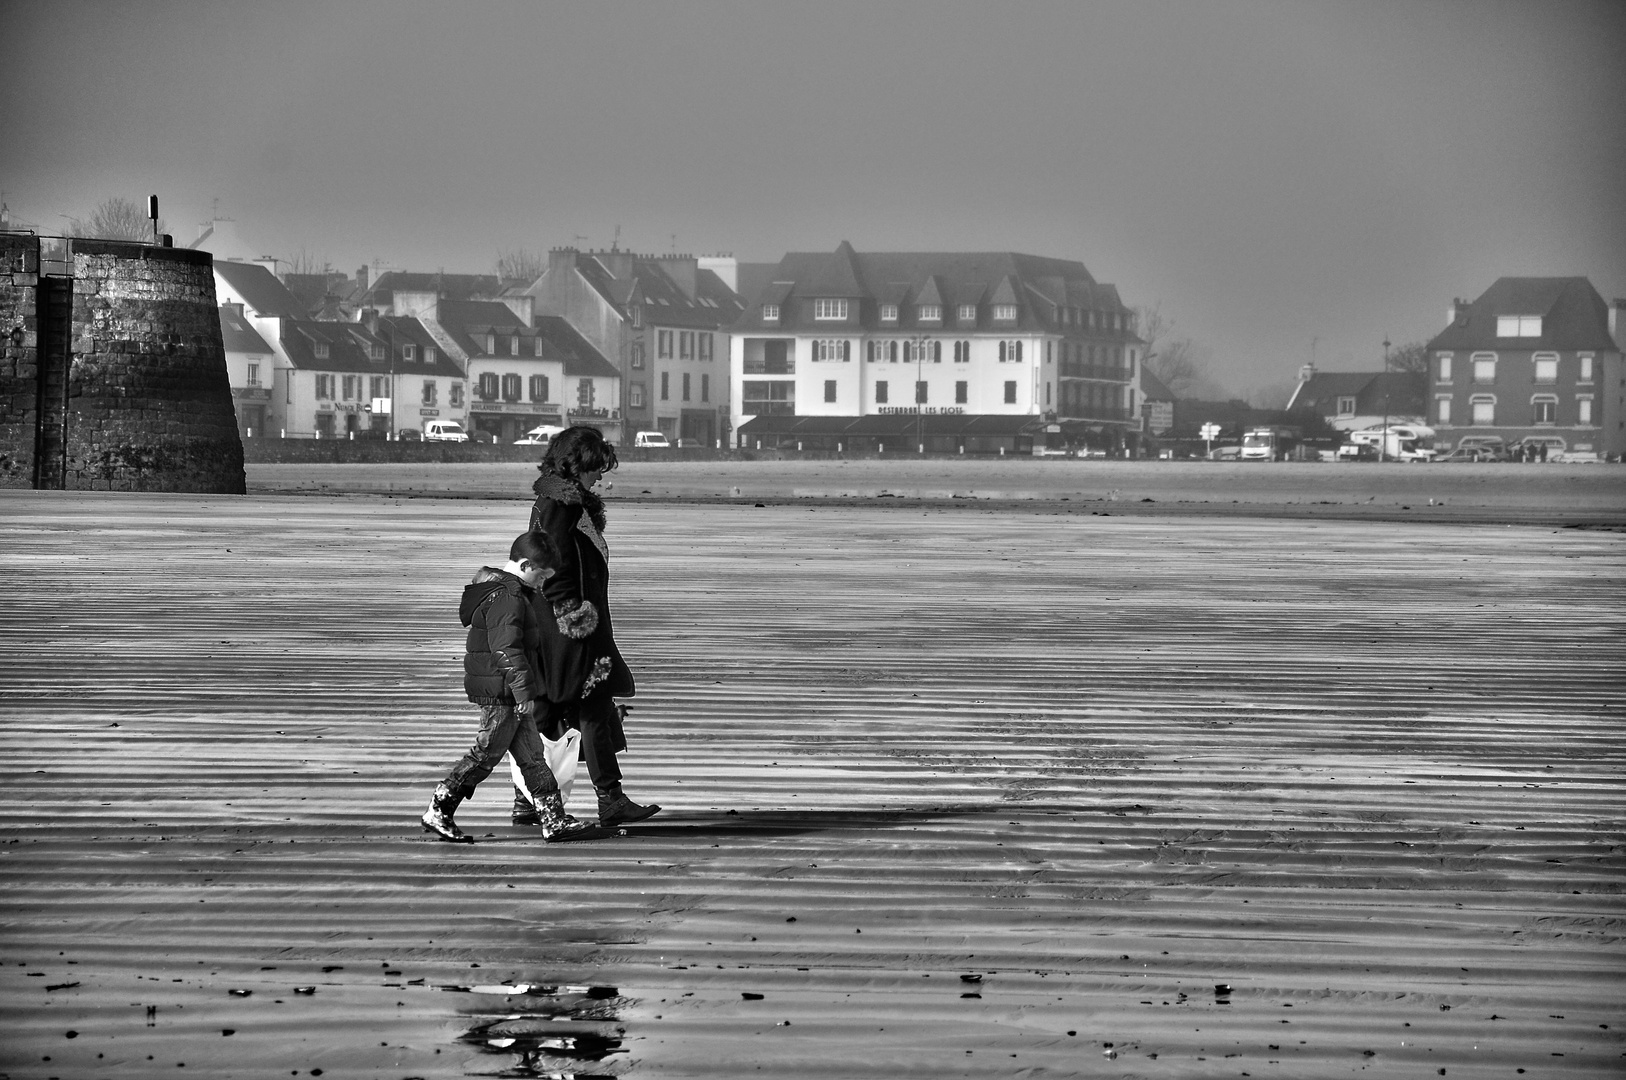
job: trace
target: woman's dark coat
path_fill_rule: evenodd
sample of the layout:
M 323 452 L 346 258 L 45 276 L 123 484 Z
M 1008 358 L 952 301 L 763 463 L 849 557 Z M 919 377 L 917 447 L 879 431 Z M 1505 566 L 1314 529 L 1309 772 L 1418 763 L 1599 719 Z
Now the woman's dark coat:
M 559 552 L 560 563 L 540 588 L 541 665 L 546 698 L 557 704 L 580 700 L 585 694 L 630 697 L 635 694 L 635 680 L 615 643 L 609 605 L 607 548 L 601 535 L 605 520 L 601 501 L 572 481 L 544 472 L 533 485 L 537 496 L 531 515 L 531 529 L 546 534 Z M 591 687 L 587 683 L 597 664 L 601 675 Z M 615 743 L 625 745 L 618 731 Z

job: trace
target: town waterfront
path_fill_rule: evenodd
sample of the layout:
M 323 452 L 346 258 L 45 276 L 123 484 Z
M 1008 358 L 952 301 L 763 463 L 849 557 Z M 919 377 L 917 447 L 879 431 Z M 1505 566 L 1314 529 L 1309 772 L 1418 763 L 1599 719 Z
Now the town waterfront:
M 0 731 L 4 925 L 0 979 L 8 1026 L 0 1067 L 13 1077 L 112 1075 L 474 1075 L 779 1076 L 1258 1075 L 1615 1075 L 1622 1055 L 1623 800 L 1622 535 L 1611 530 L 1407 521 L 1053 513 L 1059 502 L 735 500 L 610 503 L 617 632 L 640 679 L 625 763 L 630 790 L 668 810 L 606 841 L 553 847 L 509 824 L 504 786 L 484 787 L 458 818 L 481 842 L 470 848 L 432 842 L 416 825 L 433 780 L 473 730 L 459 682 L 458 588 L 524 524 L 523 486 L 509 500 L 0 492 Z M 1533 467 L 1540 478 L 1612 476 L 1616 470 Z M 615 492 L 656 490 L 630 465 Z M 1396 477 L 1450 477 L 1432 467 L 1393 467 Z

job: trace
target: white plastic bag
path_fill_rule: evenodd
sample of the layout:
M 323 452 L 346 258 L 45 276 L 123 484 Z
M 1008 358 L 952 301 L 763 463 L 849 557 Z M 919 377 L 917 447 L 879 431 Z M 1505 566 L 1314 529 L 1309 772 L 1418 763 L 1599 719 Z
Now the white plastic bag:
M 546 763 L 554 775 L 563 802 L 567 804 L 578 769 L 581 733 L 576 728 L 566 728 L 562 738 L 557 741 L 542 737 Z M 510 753 L 508 757 L 514 786 L 535 801 L 534 793 L 529 791 L 518 764 Z

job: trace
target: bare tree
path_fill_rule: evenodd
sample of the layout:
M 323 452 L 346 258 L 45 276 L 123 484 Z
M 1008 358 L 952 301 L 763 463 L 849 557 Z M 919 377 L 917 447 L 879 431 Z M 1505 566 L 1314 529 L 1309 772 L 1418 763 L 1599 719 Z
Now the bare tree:
M 520 280 L 532 282 L 541 277 L 547 266 L 546 258 L 522 247 L 511 251 L 499 251 L 495 267 L 498 276 L 505 280 Z
M 1390 349 L 1387 353 L 1387 370 L 1402 372 L 1424 373 L 1428 372 L 1428 359 L 1426 342 L 1411 342 Z
M 331 261 L 324 256 L 320 258 L 302 245 L 301 248 L 290 256 L 279 258 L 278 265 L 281 275 L 285 280 L 288 275 L 315 275 L 328 273 L 331 267 Z
M 1143 364 L 1175 394 L 1184 396 L 1189 394 L 1196 385 L 1208 382 L 1197 358 L 1193 342 L 1187 337 L 1175 335 L 1173 318 L 1162 313 L 1160 303 L 1136 308 L 1138 335 L 1146 342 Z
M 99 204 L 88 217 L 71 219 L 70 233 L 73 237 L 148 242 L 153 241 L 154 229 L 152 220 L 147 217 L 144 205 L 121 197 L 113 197 Z M 159 217 L 156 228 L 159 235 L 167 231 L 164 220 Z

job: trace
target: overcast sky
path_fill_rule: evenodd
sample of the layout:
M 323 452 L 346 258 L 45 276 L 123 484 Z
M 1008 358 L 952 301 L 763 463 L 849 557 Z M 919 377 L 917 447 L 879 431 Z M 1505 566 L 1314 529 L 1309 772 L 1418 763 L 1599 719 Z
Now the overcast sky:
M 861 250 L 1010 250 L 1079 260 L 1133 305 L 1156 303 L 1211 353 L 1214 370 L 1235 391 L 1293 375 L 1312 352 L 1322 369 L 1379 368 L 1383 341 L 1423 340 L 1441 328 L 1452 296 L 1475 296 L 1500 275 L 1587 275 L 1606 297 L 1626 296 L 1626 3 L 1554 0 L 1426 2 L 912 3 L 669 2 L 660 4 L 165 2 L 6 1 L 0 45 L 8 101 L 0 114 L 0 191 L 16 217 L 52 233 L 108 196 L 157 194 L 176 243 L 190 242 L 214 205 L 267 254 L 311 253 L 346 271 L 373 261 L 405 268 L 488 272 L 499 249 L 609 244 L 619 226 L 622 247 L 776 261 L 787 250 L 831 250 L 844 238 Z

